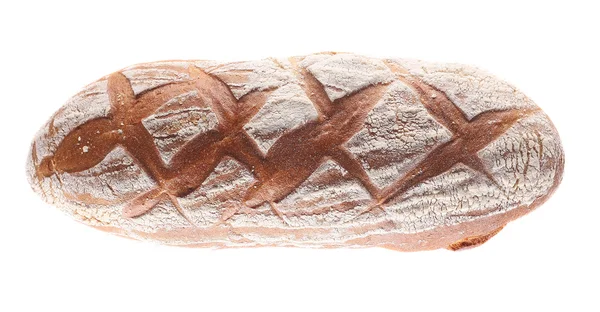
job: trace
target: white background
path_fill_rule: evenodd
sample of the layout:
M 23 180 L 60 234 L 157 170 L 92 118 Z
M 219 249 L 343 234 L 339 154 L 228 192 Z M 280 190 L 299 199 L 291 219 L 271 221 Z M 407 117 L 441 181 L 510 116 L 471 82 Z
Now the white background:
M 0 7 L 0 80 L 1 173 L 0 252 L 0 311 L 433 311 L 441 308 L 447 311 L 599 311 L 598 229 L 600 220 L 598 155 L 600 88 L 599 10 L 593 6 L 595 1 L 497 1 L 458 2 L 454 1 L 386 1 L 337 2 L 283 1 L 272 3 L 215 1 L 182 3 L 171 0 L 159 4 L 118 1 L 81 1 L 71 4 L 60 1 L 3 1 Z M 379 57 L 408 57 L 441 62 L 458 62 L 477 65 L 518 86 L 550 115 L 562 137 L 567 159 L 563 183 L 554 196 L 541 208 L 509 225 L 482 247 L 462 252 L 439 251 L 403 253 L 380 249 L 348 250 L 318 250 L 271 248 L 219 251 L 161 246 L 121 238 L 81 225 L 41 201 L 27 186 L 24 167 L 30 141 L 40 126 L 72 95 L 85 85 L 106 74 L 135 63 L 168 59 L 201 59 L 240 60 L 308 54 L 323 51 L 345 51 Z

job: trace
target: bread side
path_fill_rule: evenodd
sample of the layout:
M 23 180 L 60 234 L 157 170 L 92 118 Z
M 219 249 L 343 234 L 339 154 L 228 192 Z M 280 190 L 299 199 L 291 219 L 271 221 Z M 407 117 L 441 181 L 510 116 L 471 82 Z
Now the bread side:
M 532 210 L 551 194 L 560 182 L 564 159 L 558 134 L 547 116 L 529 99 L 513 87 L 480 70 L 469 66 L 396 59 L 379 60 L 350 54 L 327 53 L 300 57 L 231 63 L 204 61 L 157 62 L 132 66 L 94 82 L 66 103 L 36 135 L 28 162 L 28 173 L 33 189 L 45 199 L 78 220 L 101 229 L 136 238 L 156 240 L 167 244 L 222 247 L 264 246 L 353 247 L 380 246 L 402 250 L 416 250 L 446 247 L 454 249 L 480 244 L 508 222 Z

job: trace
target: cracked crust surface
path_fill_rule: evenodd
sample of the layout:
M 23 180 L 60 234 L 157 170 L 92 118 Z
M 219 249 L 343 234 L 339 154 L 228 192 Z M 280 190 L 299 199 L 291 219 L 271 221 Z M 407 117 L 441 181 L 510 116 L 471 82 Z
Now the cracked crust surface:
M 67 102 L 35 136 L 26 170 L 33 189 L 47 201 L 82 222 L 119 235 L 177 245 L 214 247 L 291 246 L 324 247 L 355 247 L 378 246 L 400 250 L 453 249 L 480 244 L 507 223 L 534 209 L 549 197 L 561 180 L 564 159 L 559 137 L 550 120 L 533 102 L 512 86 L 474 67 L 454 64 L 437 64 L 401 59 L 380 60 L 349 54 L 326 53 L 301 57 L 230 63 L 207 61 L 172 61 L 135 65 L 95 81 Z

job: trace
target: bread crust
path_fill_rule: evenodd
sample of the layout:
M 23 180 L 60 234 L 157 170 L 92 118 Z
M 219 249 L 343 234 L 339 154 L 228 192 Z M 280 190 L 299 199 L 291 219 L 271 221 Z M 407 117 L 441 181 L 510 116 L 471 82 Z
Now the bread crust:
M 168 61 L 134 65 L 92 83 L 66 103 L 35 136 L 26 170 L 33 189 L 48 201 L 83 223 L 118 235 L 176 245 L 207 247 L 302 246 L 309 247 L 383 247 L 406 251 L 446 248 L 455 250 L 482 244 L 509 222 L 536 208 L 552 194 L 561 181 L 564 157 L 558 133 L 548 118 L 532 101 L 510 85 L 478 69 L 458 64 L 436 64 L 404 59 L 376 59 L 344 53 L 326 53 L 300 57 L 231 63 L 204 61 Z

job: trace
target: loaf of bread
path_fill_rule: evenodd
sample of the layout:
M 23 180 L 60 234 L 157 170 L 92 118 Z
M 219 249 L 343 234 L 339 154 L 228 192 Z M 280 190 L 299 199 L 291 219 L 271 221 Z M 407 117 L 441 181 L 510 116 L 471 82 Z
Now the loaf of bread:
M 564 160 L 560 139 L 550 120 L 530 99 L 510 85 L 477 68 L 455 64 L 438 64 L 406 59 L 377 59 L 342 53 L 323 53 L 301 57 L 228 63 L 212 61 L 164 61 L 131 66 L 88 85 L 60 108 L 35 136 L 28 159 L 27 174 L 32 187 L 44 200 L 81 222 L 118 235 L 176 245 L 207 247 L 287 246 L 324 247 L 382 247 L 409 251 L 442 248 L 457 249 L 482 244 L 506 224 L 542 204 L 560 184 Z

